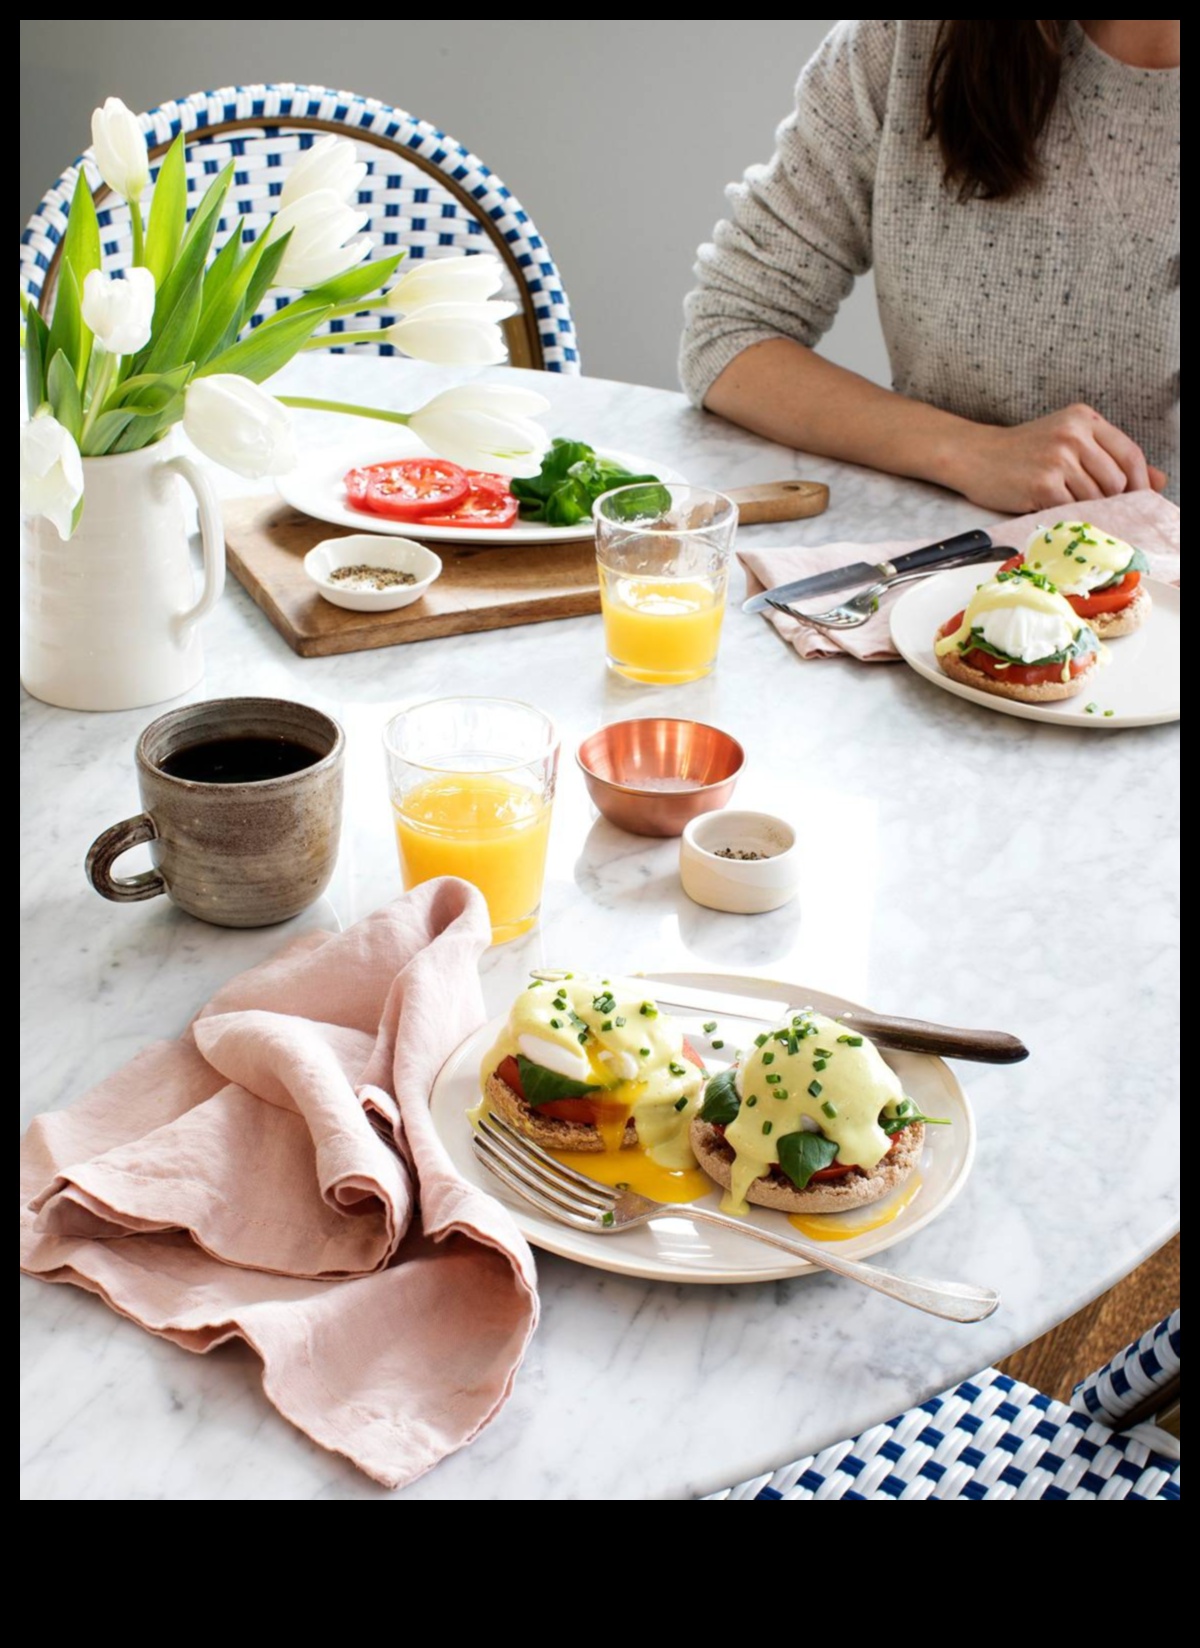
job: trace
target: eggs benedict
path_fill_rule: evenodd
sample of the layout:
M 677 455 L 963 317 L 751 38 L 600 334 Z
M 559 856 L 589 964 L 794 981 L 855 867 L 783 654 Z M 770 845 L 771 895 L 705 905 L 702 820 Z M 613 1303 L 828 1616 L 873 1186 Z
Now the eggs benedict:
M 940 628 L 933 648 L 943 671 L 956 680 L 982 691 L 1032 703 L 1067 699 L 1081 691 L 1103 657 L 1097 635 L 1044 573 L 1023 566 L 998 573 L 992 581 L 979 585 L 966 607 Z
M 760 1036 L 734 1066 L 708 1081 L 702 1105 L 691 1125 L 691 1145 L 704 1172 L 726 1189 L 722 1209 L 743 1216 L 751 1202 L 795 1213 L 835 1213 L 877 1201 L 909 1177 L 919 1162 L 927 1124 L 942 1119 L 923 1116 L 903 1091 L 899 1078 L 866 1037 L 819 1013 L 807 1009 Z
M 553 982 L 535 979 L 516 997 L 500 1035 L 483 1060 L 479 1074 L 484 1103 L 544 1149 L 595 1154 L 637 1149 L 657 1167 L 673 1174 L 696 1169 L 687 1131 L 700 1103 L 705 1074 L 702 1061 L 684 1039 L 680 1026 L 636 983 L 579 974 Z
M 1023 554 L 1007 562 L 1001 571 L 1024 569 L 1043 574 L 1065 597 L 1072 608 L 1101 638 L 1108 639 L 1133 632 L 1147 619 L 1152 603 L 1144 579 L 1150 567 L 1142 551 L 1086 522 L 1060 521 L 1051 526 L 1039 526 L 1030 537 Z

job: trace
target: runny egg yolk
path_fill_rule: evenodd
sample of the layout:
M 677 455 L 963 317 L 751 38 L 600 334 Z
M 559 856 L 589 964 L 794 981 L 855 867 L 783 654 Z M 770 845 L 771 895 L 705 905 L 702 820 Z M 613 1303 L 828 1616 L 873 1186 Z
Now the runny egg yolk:
M 686 1055 L 682 1030 L 635 981 L 615 981 L 579 974 L 556 982 L 535 981 L 516 998 L 501 1034 L 481 1064 L 482 1085 L 506 1058 L 524 1059 L 572 1085 L 591 1110 L 604 1153 L 563 1151 L 562 1159 L 577 1170 L 608 1184 L 622 1182 L 660 1200 L 692 1201 L 712 1186 L 697 1169 L 689 1140 L 690 1123 L 700 1104 L 704 1072 Z M 624 1145 L 626 1125 L 632 1119 L 637 1135 L 636 1150 Z
M 922 1176 L 916 1172 L 881 1203 L 870 1205 L 860 1213 L 787 1214 L 789 1223 L 804 1235 L 817 1241 L 830 1242 L 849 1240 L 890 1224 L 918 1195 L 922 1188 Z

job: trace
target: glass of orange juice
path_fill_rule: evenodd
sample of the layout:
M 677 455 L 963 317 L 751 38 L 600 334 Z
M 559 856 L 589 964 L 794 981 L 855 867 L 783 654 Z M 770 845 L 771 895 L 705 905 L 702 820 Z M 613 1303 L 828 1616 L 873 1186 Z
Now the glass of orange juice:
M 598 568 L 608 662 L 615 671 L 638 682 L 673 685 L 707 676 L 715 665 L 725 605 L 729 565 L 737 522 L 737 507 L 721 493 L 684 485 L 642 482 L 605 492 L 594 504 Z
M 384 737 L 392 806 L 404 888 L 444 875 L 460 876 L 483 891 L 491 918 L 493 944 L 508 941 L 535 926 L 541 901 L 560 741 L 553 721 L 536 707 L 516 700 L 470 696 L 427 701 L 401 712 L 386 727 Z

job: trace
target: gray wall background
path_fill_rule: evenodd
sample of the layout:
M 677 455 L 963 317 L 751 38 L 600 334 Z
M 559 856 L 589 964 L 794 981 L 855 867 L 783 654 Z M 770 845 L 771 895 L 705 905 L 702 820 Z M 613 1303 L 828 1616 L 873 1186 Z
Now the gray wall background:
M 21 24 L 21 222 L 44 190 L 89 141 L 90 111 L 108 95 L 120 95 L 135 111 L 198 89 L 263 80 L 312 81 L 379 97 L 427 118 L 484 157 L 529 209 L 559 264 L 576 316 L 588 373 L 674 387 L 681 300 L 688 286 L 694 250 L 723 211 L 723 185 L 771 153 L 773 128 L 790 108 L 795 76 L 835 20 L 599 21 L 439 21 L 415 20 L 24 20 Z M 860 282 L 824 347 L 832 358 L 885 382 L 887 365 L 869 281 Z

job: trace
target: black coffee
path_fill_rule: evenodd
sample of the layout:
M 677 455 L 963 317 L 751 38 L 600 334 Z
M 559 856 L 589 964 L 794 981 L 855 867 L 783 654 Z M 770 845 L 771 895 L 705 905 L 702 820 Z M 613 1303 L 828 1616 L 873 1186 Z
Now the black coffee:
M 322 759 L 322 754 L 303 744 L 288 739 L 247 736 L 211 740 L 179 748 L 159 763 L 160 769 L 169 776 L 193 782 L 217 784 L 241 784 L 273 779 L 293 774 L 311 766 Z

